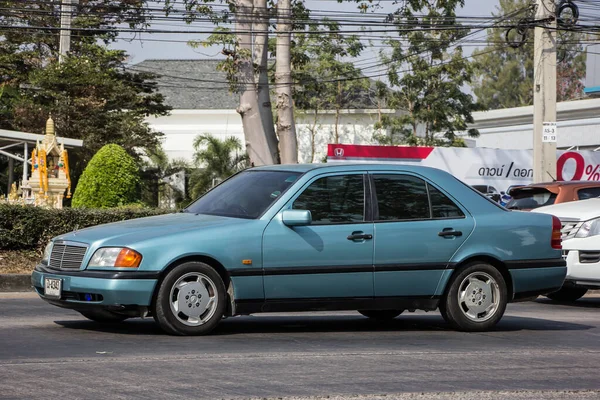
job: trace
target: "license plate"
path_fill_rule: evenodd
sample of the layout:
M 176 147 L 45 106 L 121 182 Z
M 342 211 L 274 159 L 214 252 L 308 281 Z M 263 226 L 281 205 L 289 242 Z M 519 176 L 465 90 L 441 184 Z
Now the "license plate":
M 62 279 L 45 278 L 44 283 L 44 293 L 45 297 L 60 298 L 61 294 L 62 286 Z

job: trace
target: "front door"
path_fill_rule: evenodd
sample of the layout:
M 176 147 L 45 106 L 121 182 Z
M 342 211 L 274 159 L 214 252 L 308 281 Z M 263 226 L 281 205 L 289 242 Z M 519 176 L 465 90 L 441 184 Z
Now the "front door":
M 263 238 L 263 260 L 265 296 L 267 300 L 290 299 L 358 298 L 373 297 L 373 224 L 365 211 L 370 205 L 365 192 L 366 173 L 362 172 L 355 173 L 333 174 L 318 177 L 309 182 L 284 209 L 299 209 L 311 211 L 313 222 L 310 226 L 288 227 L 282 223 L 281 214 L 274 217 L 265 230 Z
M 438 287 L 442 278 L 448 278 L 452 271 L 448 267 L 449 261 L 474 228 L 474 219 L 438 188 L 415 175 L 392 173 L 380 173 L 371 175 L 375 192 L 374 217 L 375 240 L 374 257 L 374 291 L 376 297 L 417 296 L 431 296 L 440 294 Z

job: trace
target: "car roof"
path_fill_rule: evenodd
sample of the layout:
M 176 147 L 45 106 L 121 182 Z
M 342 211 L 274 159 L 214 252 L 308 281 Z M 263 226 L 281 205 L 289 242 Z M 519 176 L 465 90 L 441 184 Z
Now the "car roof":
M 416 172 L 426 170 L 435 170 L 435 168 L 403 164 L 379 163 L 354 163 L 339 162 L 335 163 L 305 164 L 280 164 L 264 166 L 254 167 L 250 170 L 261 170 L 284 171 L 304 173 L 316 170 L 348 171 L 363 170 L 373 171 L 382 170 L 399 170 Z

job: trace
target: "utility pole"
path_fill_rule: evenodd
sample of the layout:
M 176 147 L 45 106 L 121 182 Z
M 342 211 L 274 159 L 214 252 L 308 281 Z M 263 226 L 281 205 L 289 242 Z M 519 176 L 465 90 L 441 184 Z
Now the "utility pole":
M 555 180 L 557 175 L 556 162 L 556 141 L 557 137 L 556 122 L 556 88 L 557 82 L 556 67 L 557 63 L 556 48 L 556 30 L 557 26 L 555 0 L 537 0 L 536 19 L 540 26 L 535 26 L 534 53 L 534 86 L 533 90 L 534 104 L 533 159 L 533 183 Z
M 59 47 L 59 63 L 64 62 L 64 58 L 70 50 L 71 32 L 72 6 L 73 0 L 61 0 L 61 13 L 60 11 L 61 19 L 60 21 L 61 25 Z

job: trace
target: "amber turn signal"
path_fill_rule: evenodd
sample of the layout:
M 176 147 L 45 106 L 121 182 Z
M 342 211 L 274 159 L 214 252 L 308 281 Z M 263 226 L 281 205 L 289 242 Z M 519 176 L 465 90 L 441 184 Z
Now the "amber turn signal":
M 115 262 L 114 267 L 125 268 L 136 268 L 140 265 L 142 258 L 141 254 L 133 250 L 127 248 L 123 248 L 119 253 L 117 257 Z

